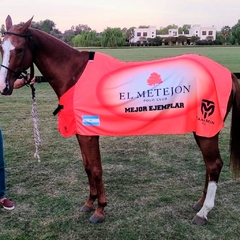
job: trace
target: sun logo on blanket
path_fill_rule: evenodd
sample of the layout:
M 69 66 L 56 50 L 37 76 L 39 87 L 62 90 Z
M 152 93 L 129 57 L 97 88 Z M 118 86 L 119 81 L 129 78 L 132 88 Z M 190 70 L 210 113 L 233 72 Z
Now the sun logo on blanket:
M 147 81 L 147 84 L 150 86 L 154 86 L 162 83 L 163 81 L 161 77 L 158 73 L 154 72 L 152 73 L 151 73 Z

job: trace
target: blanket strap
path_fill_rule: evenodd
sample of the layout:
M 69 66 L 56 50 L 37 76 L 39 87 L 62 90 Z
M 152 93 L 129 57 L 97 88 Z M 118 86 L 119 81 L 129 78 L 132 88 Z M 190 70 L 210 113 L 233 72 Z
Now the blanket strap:
M 95 52 L 90 51 L 89 54 L 89 61 L 93 61 L 94 60 Z
M 58 104 L 58 107 L 54 110 L 53 114 L 54 116 L 57 115 L 60 110 L 63 109 L 63 105 Z

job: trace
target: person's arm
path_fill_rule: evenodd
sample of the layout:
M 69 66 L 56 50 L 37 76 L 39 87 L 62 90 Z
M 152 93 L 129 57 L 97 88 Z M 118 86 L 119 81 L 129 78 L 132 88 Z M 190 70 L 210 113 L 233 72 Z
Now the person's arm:
M 23 78 L 21 79 L 16 79 L 16 81 L 14 83 L 14 89 L 17 89 L 22 87 L 28 82 Z M 33 77 L 33 78 L 29 84 L 31 85 L 35 83 L 35 77 Z M 29 78 L 31 77 L 29 76 L 28 76 Z

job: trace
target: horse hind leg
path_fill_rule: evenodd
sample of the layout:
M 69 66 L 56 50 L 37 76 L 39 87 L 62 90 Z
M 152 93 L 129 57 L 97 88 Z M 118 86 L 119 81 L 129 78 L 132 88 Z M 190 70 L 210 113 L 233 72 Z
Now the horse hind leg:
M 88 178 L 90 190 L 90 194 L 88 199 L 82 207 L 81 210 L 83 212 L 89 212 L 96 210 L 93 215 L 89 218 L 90 223 L 97 223 L 101 222 L 105 219 L 104 212 L 104 208 L 106 205 L 106 197 L 102 179 L 102 169 L 100 153 L 99 146 L 99 136 L 85 136 L 77 135 L 77 137 L 81 150 L 84 165 Z M 98 200 L 98 206 L 95 210 L 94 203 L 97 198 Z
M 194 206 L 194 209 L 198 211 L 195 217 L 193 218 L 192 223 L 198 225 L 204 225 L 207 221 L 207 216 L 214 206 L 215 197 L 217 188 L 217 185 L 223 164 L 220 154 L 218 146 L 218 134 L 213 137 L 209 138 L 200 137 L 195 135 L 195 138 L 199 146 L 202 153 L 206 168 L 205 185 L 203 195 Z
M 207 191 L 208 184 L 208 180 L 209 178 L 206 170 L 205 177 L 205 185 L 203 190 L 203 194 L 201 198 L 193 205 L 193 209 L 197 212 L 201 209 L 205 200 Z M 194 137 L 197 144 L 201 151 L 200 143 L 200 139 L 194 132 Z

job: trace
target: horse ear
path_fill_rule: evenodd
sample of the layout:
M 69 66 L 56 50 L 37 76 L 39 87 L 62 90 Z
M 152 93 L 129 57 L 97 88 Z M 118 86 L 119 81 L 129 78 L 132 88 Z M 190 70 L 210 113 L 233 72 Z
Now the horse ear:
M 12 26 L 12 20 L 10 16 L 8 15 L 6 19 L 6 30 L 8 31 Z
M 30 27 L 33 17 L 32 18 L 27 21 L 27 22 L 22 25 L 21 30 L 23 32 L 24 32 Z

